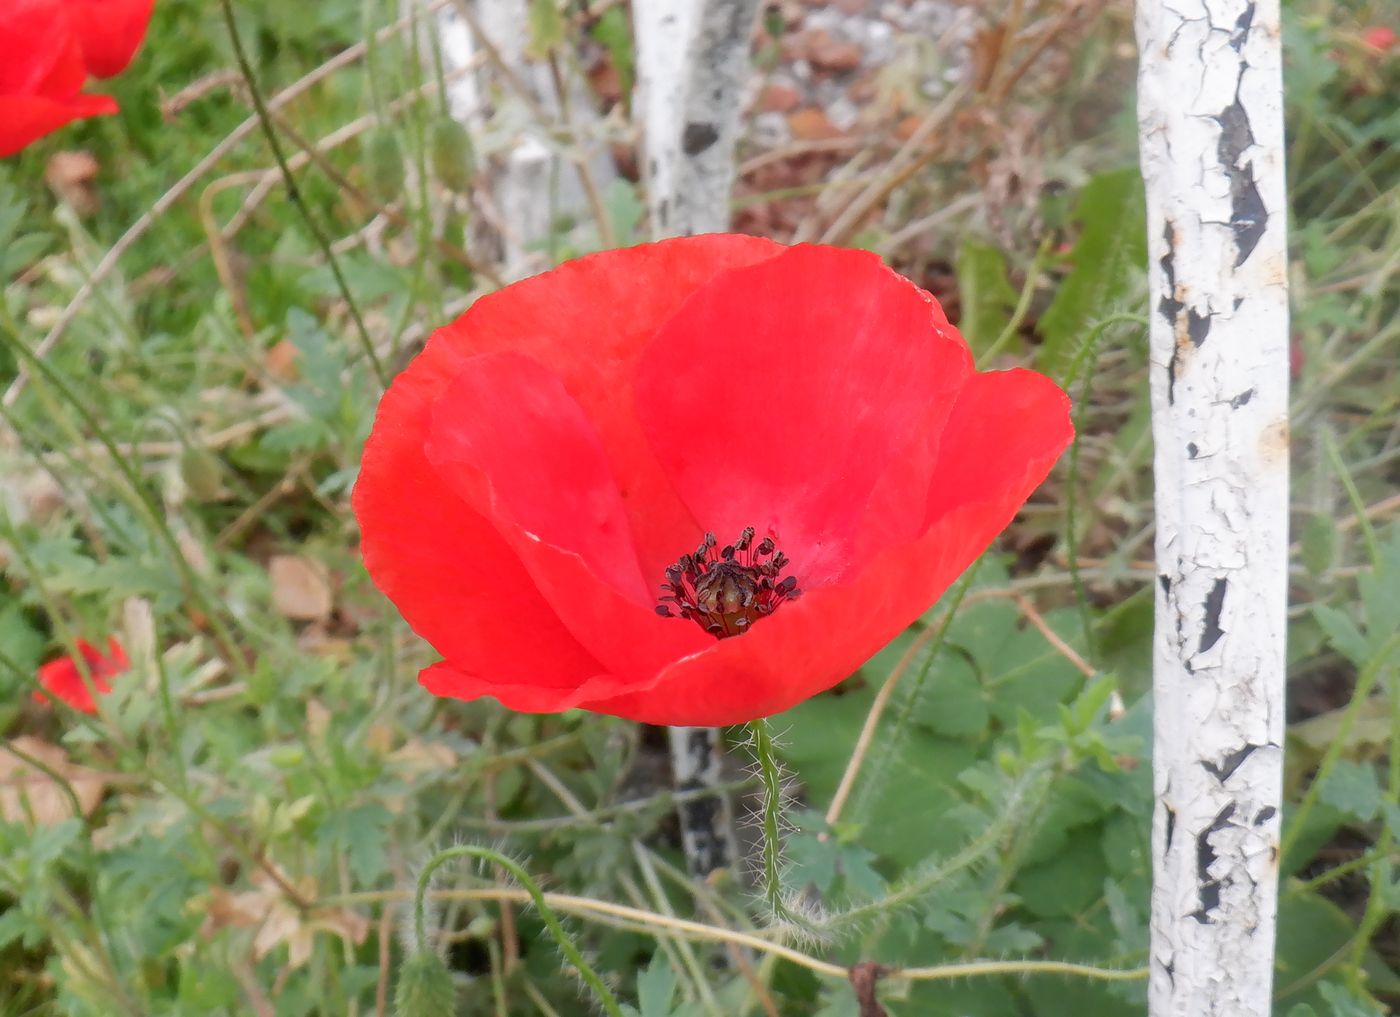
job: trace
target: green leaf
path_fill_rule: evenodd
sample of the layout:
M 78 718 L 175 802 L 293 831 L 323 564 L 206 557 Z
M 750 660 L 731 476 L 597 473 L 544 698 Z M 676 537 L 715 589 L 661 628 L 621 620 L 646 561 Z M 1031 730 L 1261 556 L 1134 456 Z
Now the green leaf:
M 973 238 L 965 238 L 957 255 L 956 269 L 961 308 L 958 327 L 975 355 L 990 346 L 1007 326 L 1019 295 L 1008 281 L 1004 257 L 998 249 Z
M 1329 982 L 1322 982 L 1318 987 L 1321 996 L 1331 1008 L 1332 1017 L 1383 1017 L 1382 1011 L 1378 1009 L 1368 1001 L 1361 1000 L 1350 994 L 1343 986 Z
M 1339 540 L 1336 525 L 1331 516 L 1322 513 L 1309 517 L 1304 525 L 1301 541 L 1301 554 L 1304 565 L 1312 575 L 1319 576 L 1328 570 L 1336 560 Z
M 1079 194 L 1075 216 L 1083 228 L 1070 256 L 1073 266 L 1038 323 L 1043 342 L 1037 353 L 1037 366 L 1058 377 L 1094 323 L 1127 306 L 1140 307 L 1145 298 L 1144 271 L 1147 260 L 1145 207 L 1140 172 L 1134 167 L 1103 173 L 1089 181 Z
M 670 1017 L 677 984 L 676 976 L 664 954 L 658 950 L 653 956 L 646 970 L 637 977 L 638 1000 L 641 1017 Z
M 916 716 L 935 733 L 956 738 L 977 737 L 985 731 L 990 717 L 987 697 L 977 676 L 965 658 L 953 653 L 940 653 L 933 666 L 928 681 L 930 694 L 924 697 Z
M 606 50 L 619 76 L 622 96 L 631 96 L 635 75 L 635 61 L 631 29 L 628 17 L 621 5 L 608 8 L 590 31 L 593 36 Z
M 1105 862 L 1095 831 L 1078 834 L 1048 863 L 1024 870 L 1012 886 L 1028 911 L 1040 917 L 1069 917 L 1081 913 L 1101 896 Z
M 1368 641 L 1351 617 L 1342 611 L 1327 604 L 1314 604 L 1312 608 L 1314 617 L 1325 632 L 1333 647 L 1358 666 L 1362 666 L 1368 661 L 1371 651 Z
M 1380 811 L 1385 799 L 1385 794 L 1379 783 L 1373 766 L 1339 758 L 1325 776 L 1320 791 L 1320 798 L 1334 807 L 1364 822 L 1374 819 Z
M 320 829 L 319 842 L 331 851 L 344 853 L 357 887 L 363 888 L 375 885 L 386 869 L 386 854 L 392 817 L 380 803 L 363 803 L 352 807 L 340 809 L 329 814 Z
M 1349 948 L 1356 934 L 1355 920 L 1332 902 L 1314 893 L 1282 895 L 1280 902 L 1276 956 L 1276 1001 L 1282 1004 L 1304 1002 L 1316 1006 L 1320 1001 L 1316 973 L 1329 967 L 1338 953 Z M 1400 980 L 1372 949 L 1368 949 L 1363 965 L 1371 992 L 1391 993 L 1400 988 Z
M 604 195 L 603 203 L 618 244 L 624 246 L 635 243 L 637 238 L 637 228 L 641 221 L 646 208 L 637 197 L 635 187 L 619 177 L 610 183 Z
M 564 42 L 565 36 L 564 20 L 559 9 L 558 0 L 530 0 L 528 11 L 529 41 L 526 48 L 527 55 L 534 59 L 543 59 Z

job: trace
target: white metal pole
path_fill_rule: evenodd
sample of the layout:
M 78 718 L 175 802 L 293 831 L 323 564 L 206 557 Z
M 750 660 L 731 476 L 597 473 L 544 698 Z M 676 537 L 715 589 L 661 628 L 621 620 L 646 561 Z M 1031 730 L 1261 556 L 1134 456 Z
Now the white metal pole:
M 1277 893 L 1284 704 L 1288 498 L 1288 329 L 1283 114 L 1278 0 L 1138 0 L 1140 158 L 1147 191 L 1151 292 L 1150 384 L 1155 445 L 1157 590 L 1154 650 L 1154 884 L 1152 904 L 1149 1012 L 1154 1017 L 1266 1017 L 1271 1011 Z

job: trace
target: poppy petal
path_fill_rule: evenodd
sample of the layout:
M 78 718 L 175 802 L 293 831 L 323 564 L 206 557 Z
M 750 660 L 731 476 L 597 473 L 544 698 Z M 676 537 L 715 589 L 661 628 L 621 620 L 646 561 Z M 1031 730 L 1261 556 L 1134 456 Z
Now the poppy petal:
M 597 429 L 625 501 L 644 575 L 660 583 L 665 567 L 697 539 L 697 523 L 669 485 L 641 428 L 632 394 L 636 362 L 659 327 L 676 313 L 696 290 L 727 270 L 771 258 L 787 249 L 771 240 L 739 235 L 700 235 L 588 255 L 479 299 L 458 319 L 438 332 L 424 356 L 518 351 L 551 368 Z
M 856 530 L 877 482 L 925 421 L 929 401 L 948 398 L 972 368 L 967 348 L 931 298 L 868 252 L 801 244 L 772 259 L 717 276 L 664 325 L 638 366 L 637 405 L 648 437 L 664 470 L 701 527 L 727 540 L 749 525 L 777 539 L 804 591 L 840 579 L 855 565 Z
M 634 690 L 625 682 L 609 674 L 600 674 L 586 678 L 581 683 L 563 687 L 542 683 L 534 679 L 518 682 L 493 681 L 462 669 L 449 661 L 443 661 L 424 669 L 418 677 L 422 686 L 433 695 L 464 700 L 472 700 L 485 696 L 493 697 L 510 710 L 532 713 L 553 713 L 575 708 L 594 698 L 618 696 Z
M 484 514 L 503 516 L 535 538 L 578 555 L 591 572 L 622 595 L 646 604 L 650 593 L 639 568 L 623 501 L 595 427 L 555 374 L 521 353 L 497 353 L 472 357 L 434 404 L 427 446 L 427 459 L 446 475 L 466 466 L 467 476 L 451 481 L 454 488 L 474 490 L 480 480 L 494 504 L 478 505 Z
M 59 100 L 37 95 L 0 95 L 0 159 L 15 154 L 30 144 L 75 120 L 116 113 L 118 109 L 116 102 L 110 96 L 79 93 L 66 100 Z
M 1047 379 L 1028 370 L 973 375 L 960 393 L 942 439 L 928 503 L 930 526 L 916 542 L 884 549 L 848 583 L 816 589 L 787 604 L 742 637 L 720 641 L 705 652 L 674 663 L 650 690 L 583 705 L 588 709 L 656 724 L 725 725 L 780 712 L 840 682 L 929 608 L 1010 521 L 1073 437 L 1066 395 Z
M 425 454 L 433 405 L 474 354 L 516 350 L 552 367 L 571 396 L 585 409 L 604 443 L 635 531 L 678 534 L 668 544 L 691 539 L 696 526 L 667 484 L 636 421 L 630 392 L 632 367 L 642 345 L 697 287 L 725 269 L 769 257 L 784 249 L 771 241 L 739 236 L 699 236 L 591 255 L 481 298 L 452 324 L 435 332 L 420 355 L 396 379 L 380 403 L 352 500 L 362 535 L 362 553 L 370 575 L 414 629 L 465 674 L 481 675 L 493 683 L 527 682 L 565 692 L 609 670 L 570 633 L 494 525 L 445 483 Z M 642 565 L 644 575 L 659 578 L 674 554 Z M 663 621 L 649 614 L 646 626 Z M 613 644 L 627 636 L 611 634 Z
M 127 67 L 142 43 L 153 10 L 154 0 L 69 0 L 71 15 L 80 39 L 85 63 L 89 72 L 98 79 L 116 76 Z
M 73 656 L 64 656 L 41 665 L 38 670 L 38 681 L 43 691 L 35 690 L 33 697 L 38 702 L 49 702 L 50 694 L 75 709 L 85 713 L 95 714 L 98 708 L 92 693 L 104 694 L 111 691 L 111 686 L 107 679 L 123 672 L 130 666 L 124 649 L 115 637 L 109 637 L 107 655 L 82 638 L 76 640 L 76 648 L 83 658 L 91 681 L 90 689 Z
M 655 594 L 640 572 L 625 509 L 595 427 L 557 377 L 530 357 L 507 353 L 471 357 L 436 402 L 426 453 L 447 485 L 478 511 L 492 518 L 560 619 L 586 648 L 613 673 L 649 685 L 664 665 L 713 641 L 696 627 L 670 624 L 655 614 Z
M 361 530 L 361 554 L 375 583 L 397 606 L 412 628 L 459 667 L 504 681 L 523 680 L 566 690 L 605 670 L 566 630 L 493 524 L 447 486 L 425 456 L 433 405 L 468 357 L 435 337 L 386 392 L 378 408 L 375 427 L 367 442 L 351 501 Z

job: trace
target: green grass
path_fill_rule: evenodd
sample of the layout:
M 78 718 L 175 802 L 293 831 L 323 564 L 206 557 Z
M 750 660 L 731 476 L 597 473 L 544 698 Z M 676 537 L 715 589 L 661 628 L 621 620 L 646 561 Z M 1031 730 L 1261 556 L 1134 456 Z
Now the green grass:
M 427 332 L 489 287 L 493 264 L 474 242 L 471 268 L 452 257 L 476 228 L 466 203 L 424 173 L 437 99 L 410 100 L 375 134 L 374 114 L 435 78 L 403 33 L 391 33 L 282 107 L 277 129 L 306 205 L 290 204 L 257 123 L 191 186 L 162 201 L 192 167 L 253 115 L 217 4 L 160 0 L 147 46 L 113 88 L 124 114 L 71 127 L 0 166 L 0 386 L 25 365 L 33 377 L 0 421 L 0 775 L 39 750 L 49 766 L 28 782 L 30 809 L 0 819 L 0 1013 L 368 1015 L 386 1011 L 414 943 L 414 890 L 431 857 L 460 842 L 502 851 L 539 881 L 571 942 L 620 999 L 646 1017 L 771 1013 L 855 1017 L 843 966 L 865 960 L 913 970 L 882 987 L 891 1014 L 1004 1017 L 1141 1013 L 1145 955 L 1148 888 L 1151 486 L 1142 314 L 1146 312 L 1129 96 L 1100 82 L 1131 80 L 1129 23 L 1117 13 L 1075 30 L 1013 87 L 928 158 L 852 235 L 960 309 L 977 349 L 1047 370 L 1074 388 L 1081 441 L 971 579 L 847 683 L 773 721 L 779 755 L 802 792 L 785 813 L 783 924 L 737 880 L 698 884 L 683 873 L 658 732 L 583 713 L 540 717 L 429 698 L 414 677 L 434 657 L 374 590 L 359 563 L 348 494 L 380 389 L 353 317 L 306 220 L 325 230 L 376 355 L 397 371 Z M 1382 8 L 1299 0 L 1286 11 L 1295 388 L 1288 793 L 1277 1013 L 1366 1015 L 1400 1003 L 1395 866 L 1400 820 L 1396 709 L 1400 581 L 1400 388 L 1400 171 L 1399 58 L 1368 55 L 1356 39 Z M 451 970 L 460 1014 L 596 1013 L 547 917 L 500 867 L 457 860 L 432 874 L 424 920 Z M 307 4 L 238 2 L 239 27 L 265 99 L 278 94 L 397 16 L 375 0 Z M 31 702 L 37 664 L 111 632 L 125 640 L 134 666 L 94 719 Z M 94 152 L 100 208 L 80 216 L 42 183 L 48 156 L 75 147 Z M 797 178 L 772 185 L 820 234 L 855 195 Z M 575 17 L 557 54 L 567 64 L 602 43 L 625 62 L 628 42 L 611 10 L 602 26 Z M 899 673 L 870 749 L 836 816 L 828 811 L 882 682 Z M 839 156 L 862 181 L 898 146 L 889 117 Z M 561 221 L 545 246 L 556 259 L 598 247 L 599 230 L 587 216 Z M 623 181 L 604 192 L 616 233 L 631 236 L 639 195 Z M 395 194 L 365 155 L 372 144 L 401 152 L 407 181 Z M 286 568 L 305 578 L 332 609 L 291 610 Z M 297 153 L 349 124 L 358 132 L 305 167 Z M 506 101 L 477 146 L 487 157 L 520 107 Z M 979 957 L 1049 966 L 950 977 Z M 94 281 L 102 257 L 138 221 L 126 251 Z M 742 208 L 770 199 L 756 177 L 742 185 Z M 904 227 L 947 208 L 938 226 L 912 236 Z M 70 790 L 91 809 L 71 819 Z

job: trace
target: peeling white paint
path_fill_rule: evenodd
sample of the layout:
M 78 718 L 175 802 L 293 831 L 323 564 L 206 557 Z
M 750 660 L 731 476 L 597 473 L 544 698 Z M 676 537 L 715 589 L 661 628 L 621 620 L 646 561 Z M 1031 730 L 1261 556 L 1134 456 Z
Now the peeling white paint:
M 1288 480 L 1288 353 L 1281 63 L 1278 0 L 1138 0 L 1140 158 L 1147 187 L 1151 288 L 1151 387 L 1155 457 L 1158 580 L 1154 656 L 1154 852 L 1149 1011 L 1155 1017 L 1264 1017 L 1271 1013 L 1281 803 Z
M 638 77 L 636 105 L 644 131 L 643 148 L 649 210 L 654 237 L 725 231 L 730 224 L 729 205 L 735 173 L 734 150 L 738 135 L 741 100 L 751 72 L 751 42 L 759 0 L 646 0 L 633 5 Z

